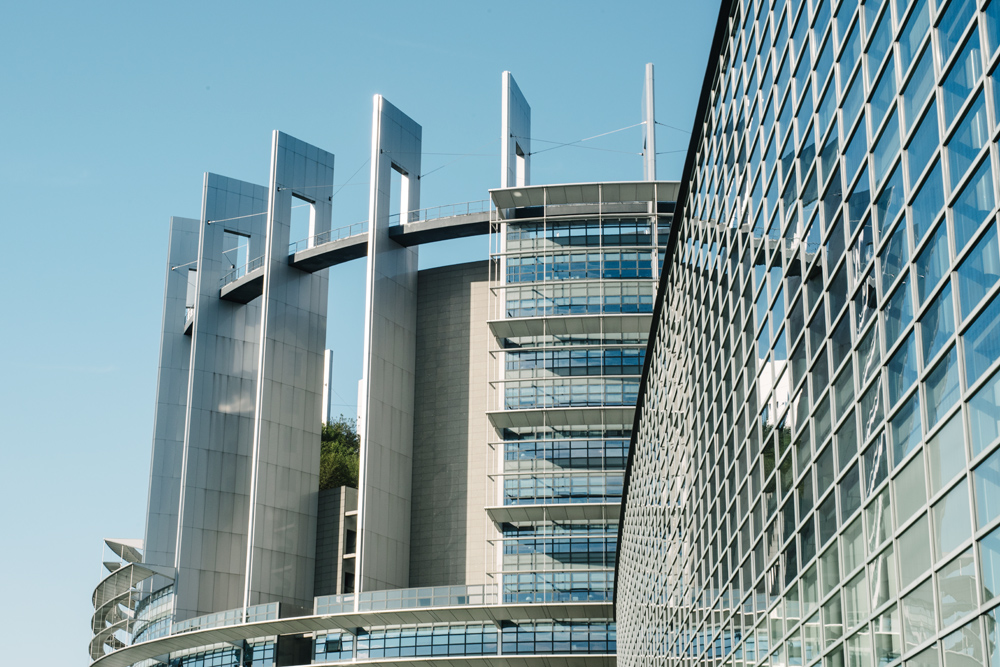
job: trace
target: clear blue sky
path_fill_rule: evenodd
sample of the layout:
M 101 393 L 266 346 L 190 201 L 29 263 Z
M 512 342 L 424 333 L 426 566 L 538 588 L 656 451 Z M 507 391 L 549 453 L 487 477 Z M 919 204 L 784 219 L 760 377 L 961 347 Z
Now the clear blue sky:
M 534 138 L 568 142 L 639 123 L 643 66 L 655 62 L 657 120 L 690 129 L 719 3 L 673 0 L 657 2 L 335 2 L 241 3 L 29 2 L 8 4 L 0 25 L 0 232 L 0 285 L 4 305 L 0 325 L 0 507 L 4 539 L 0 557 L 0 625 L 5 631 L 4 664 L 86 665 L 91 593 L 101 574 L 101 539 L 143 536 L 168 220 L 171 215 L 198 217 L 205 170 L 262 184 L 267 180 L 270 134 L 276 128 L 337 154 L 336 183 L 344 183 L 369 157 L 372 94 L 380 93 L 423 126 L 424 153 L 476 153 L 424 178 L 421 197 L 424 207 L 486 198 L 488 188 L 499 186 L 500 74 L 509 68 L 532 107 Z M 641 130 L 637 127 L 584 144 L 606 151 L 567 147 L 533 157 L 532 182 L 539 183 L 640 179 L 641 165 L 641 151 Z M 353 416 L 360 362 L 363 266 L 357 262 L 331 271 L 330 344 L 337 352 L 337 389 Z M 334 199 L 334 227 L 360 221 L 367 216 L 367 165 Z M 657 134 L 659 155 L 659 178 L 679 178 L 688 135 L 660 126 Z M 420 250 L 422 266 L 486 257 L 486 238 Z M 424 155 L 424 172 L 456 159 L 446 155 Z

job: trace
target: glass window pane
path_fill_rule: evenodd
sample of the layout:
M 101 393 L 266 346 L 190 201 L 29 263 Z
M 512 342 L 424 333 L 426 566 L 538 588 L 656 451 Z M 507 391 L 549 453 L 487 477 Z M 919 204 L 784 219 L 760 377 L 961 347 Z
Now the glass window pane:
M 962 51 L 951 67 L 942 84 L 945 127 L 949 127 L 966 99 L 968 98 L 983 72 L 980 48 L 979 31 L 973 30 Z M 966 3 L 972 3 L 974 9 L 975 0 L 962 0 Z
M 871 200 L 871 191 L 867 168 L 864 168 L 848 198 L 847 202 L 848 218 L 850 229 L 855 229 L 865 213 Z
M 936 286 L 947 271 L 949 266 L 949 260 L 947 230 L 947 225 L 941 223 L 936 230 L 934 235 L 916 258 L 917 284 L 919 302 L 923 303 L 930 291 Z
M 913 73 L 903 90 L 903 104 L 906 127 L 907 132 L 911 127 L 933 88 L 934 82 L 934 66 L 931 48 L 928 46 L 921 55 Z M 911 62 L 905 59 L 904 63 Z
M 954 414 L 950 421 L 928 441 L 928 464 L 931 485 L 930 495 L 934 495 L 964 470 L 966 461 L 964 439 L 962 435 L 961 412 Z
M 846 133 L 853 126 L 863 106 L 864 100 L 864 81 L 863 76 L 859 73 L 851 84 L 849 89 L 844 96 L 842 107 L 843 113 L 843 127 Z
M 879 254 L 879 260 L 882 271 L 882 284 L 884 292 L 889 290 L 904 269 L 909 257 L 908 251 L 907 228 L 906 224 L 900 224 Z
M 837 433 L 838 469 L 843 470 L 857 452 L 857 431 L 856 422 L 854 416 L 850 415 L 845 421 Z
M 980 93 L 976 100 L 968 110 L 956 131 L 948 143 L 947 150 L 948 154 L 951 185 L 953 189 L 965 174 L 989 139 L 989 128 L 987 119 L 984 93 Z
M 994 530 L 980 541 L 980 552 L 983 601 L 988 601 L 996 597 L 1000 591 L 1000 528 Z
M 1000 355 L 1000 296 L 995 296 L 984 310 L 978 314 L 972 324 L 962 336 L 964 343 L 966 378 L 967 385 L 971 385 L 978 380 L 989 367 Z
M 851 348 L 851 317 L 848 315 L 843 318 L 830 336 L 833 361 L 833 367 L 838 368 L 844 359 L 850 356 Z M 842 296 L 836 299 L 832 291 L 835 287 L 839 288 L 841 284 L 836 277 L 831 283 L 831 292 L 830 296 L 831 308 L 835 305 L 835 301 L 839 301 Z M 836 309 L 838 310 L 844 306 L 840 305 Z M 843 412 L 838 412 L 838 420 L 840 415 Z
M 955 332 L 955 320 L 951 292 L 951 283 L 946 283 L 945 287 L 936 297 L 921 319 L 920 325 L 924 359 L 931 360 Z
M 919 392 L 913 394 L 901 410 L 892 418 L 891 427 L 893 442 L 893 463 L 896 464 L 917 447 L 922 440 Z
M 959 43 L 967 26 L 975 12 L 976 0 L 953 0 L 948 6 L 938 26 L 938 34 L 940 45 L 942 63 L 946 62 Z
M 939 143 L 939 132 L 936 102 L 932 102 L 927 112 L 921 121 L 910 142 L 907 147 L 907 158 L 909 166 L 909 177 L 911 186 L 915 183 L 929 162 Z
M 927 499 L 924 475 L 924 465 L 923 454 L 914 457 L 894 480 L 893 485 L 895 493 L 895 508 L 897 525 L 905 523 L 913 514 L 923 507 Z
M 902 588 L 906 588 L 929 569 L 932 564 L 927 516 L 925 514 L 899 537 L 900 563 L 900 575 Z
M 911 332 L 906 341 L 902 344 L 888 361 L 887 370 L 889 409 L 893 407 L 907 390 L 915 383 L 918 375 L 918 368 L 915 337 L 915 333 Z
M 889 107 L 894 99 L 897 91 L 894 62 L 891 56 L 886 67 L 875 86 L 870 103 L 872 128 L 874 134 L 887 116 Z
M 843 598 L 844 614 L 847 628 L 851 628 L 866 620 L 869 613 L 869 597 L 867 587 L 866 575 L 863 569 L 857 576 L 845 585 Z
M 822 99 L 817 106 L 817 121 L 821 136 L 825 134 L 826 130 L 836 111 L 837 97 L 837 91 L 835 83 L 831 83 L 827 88 L 825 93 Z M 824 178 L 830 174 L 824 169 L 823 174 Z M 830 43 L 828 39 L 828 48 Z
M 902 180 L 902 166 L 897 166 L 890 177 L 888 183 L 878 197 L 875 208 L 880 229 L 889 227 L 903 208 L 904 194 Z
M 996 373 L 975 393 L 969 402 L 969 421 L 971 430 L 970 437 L 973 451 L 971 455 L 976 456 L 983 451 L 1000 435 L 1000 373 Z
M 987 54 L 989 55 L 995 52 L 1000 45 L 1000 2 L 993 0 L 984 8 L 983 13 L 987 37 Z
M 896 583 L 896 570 L 893 546 L 890 542 L 888 547 L 878 554 L 869 566 L 869 579 L 871 594 L 871 608 L 876 608 L 895 598 L 897 594 Z
M 843 616 L 839 594 L 830 599 L 822 608 L 823 627 L 824 641 L 827 646 L 841 637 L 843 633 Z
M 930 13 L 928 0 L 919 0 L 907 20 L 899 40 L 901 61 L 905 66 L 913 62 L 917 49 L 928 31 L 930 24 Z
M 880 187 L 892 163 L 899 151 L 900 145 L 899 126 L 895 109 L 875 145 L 874 152 L 874 171 L 876 181 L 875 185 L 876 189 Z
M 961 313 L 963 320 L 982 299 L 993 285 L 1000 279 L 1000 250 L 998 246 L 996 226 L 991 224 L 989 231 L 979 240 L 971 251 L 962 261 L 958 268 L 959 288 Z
M 932 580 L 928 579 L 925 583 L 920 585 L 903 598 L 901 606 L 904 636 L 904 643 L 908 651 L 934 636 L 936 627 Z
M 980 225 L 995 205 L 995 197 L 991 161 L 987 158 L 978 169 L 976 173 L 965 186 L 963 191 L 954 205 L 954 222 L 956 245 L 956 254 L 961 253 L 968 241 L 974 237 Z
M 847 179 L 850 181 L 861 166 L 867 154 L 868 148 L 866 129 L 863 122 L 859 125 L 850 139 L 844 152 L 844 161 Z
M 967 487 L 967 483 L 964 479 L 944 497 L 933 506 L 934 526 L 934 538 L 935 552 L 938 559 L 942 559 L 955 551 L 972 533 Z
M 854 392 L 854 386 L 853 369 L 849 363 L 835 382 L 835 396 L 836 418 L 840 418 L 844 414 L 848 412 L 853 404 Z
M 972 550 L 968 549 L 958 557 L 946 565 L 938 574 L 938 593 L 941 610 L 940 619 L 943 628 L 958 621 L 974 611 L 977 606 L 977 598 L 975 568 Z
M 862 429 L 862 441 L 867 440 L 880 425 L 884 415 L 883 403 L 880 388 L 880 384 L 877 380 L 862 397 L 860 409 Z
M 871 23 L 866 22 L 869 35 L 873 34 L 870 41 L 867 53 L 868 72 L 870 80 L 874 79 L 876 72 L 891 44 L 892 37 L 891 12 L 887 11 L 882 14 L 882 19 L 877 27 L 872 29 Z M 877 2 L 871 2 L 864 5 L 866 9 L 872 9 L 876 11 L 881 3 Z
M 899 339 L 903 331 L 913 319 L 913 310 L 909 285 L 909 277 L 903 279 L 888 303 L 884 310 L 885 328 L 885 339 L 891 342 Z
M 959 388 L 958 362 L 957 349 L 953 347 L 941 360 L 928 376 L 925 387 L 926 391 L 928 422 L 928 429 L 933 428 L 944 414 L 958 401 L 960 393 Z
M 974 479 L 976 498 L 976 504 L 977 524 L 980 529 L 1000 515 L 1000 450 L 997 450 L 978 466 L 974 471 Z
M 940 161 L 937 161 L 924 182 L 920 185 L 920 189 L 912 204 L 911 215 L 916 244 L 920 243 L 926 233 L 931 227 L 938 215 L 945 206 L 944 191 Z
M 859 465 L 855 463 L 839 484 L 839 490 L 842 522 L 851 517 L 861 506 L 861 491 L 859 473 Z
M 888 476 L 888 455 L 889 457 L 887 438 L 883 432 L 869 444 L 864 453 L 864 460 L 865 464 L 864 475 L 865 484 L 864 497 L 869 498 L 873 492 Z
M 997 622 L 997 617 L 1000 613 L 1000 609 L 995 607 L 983 616 L 986 633 L 986 639 L 987 653 L 989 658 L 988 667 L 1000 667 L 1000 626 Z
M 961 628 L 945 637 L 942 642 L 945 667 L 967 667 L 971 665 L 983 665 L 985 660 L 983 653 L 980 624 L 974 620 Z
M 994 117 L 1000 117 L 1000 68 L 995 68 L 990 76 L 992 83 L 993 98 L 992 101 L 994 109 Z

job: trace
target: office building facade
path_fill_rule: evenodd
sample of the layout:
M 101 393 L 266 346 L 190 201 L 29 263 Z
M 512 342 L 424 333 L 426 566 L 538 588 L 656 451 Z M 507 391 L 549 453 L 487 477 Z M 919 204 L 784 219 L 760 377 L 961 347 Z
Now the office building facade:
M 622 664 L 930 666 L 1000 665 L 996 602 L 1000 560 L 1000 407 L 997 203 L 1000 2 L 945 0 L 724 0 L 681 185 L 676 226 L 669 242 L 631 444 L 623 510 L 616 597 L 619 658 Z
M 420 209 L 421 127 L 379 95 L 374 98 L 369 222 L 338 229 L 330 224 L 334 155 L 275 131 L 267 187 L 207 173 L 201 219 L 172 218 L 171 226 L 146 534 L 145 540 L 108 540 L 107 574 L 95 591 L 91 658 L 94 665 L 301 665 L 355 662 L 502 660 L 530 664 L 613 664 L 616 636 L 611 606 L 622 478 L 645 344 L 677 184 L 655 181 L 655 147 L 645 159 L 646 181 L 530 186 L 531 110 L 509 72 L 502 80 L 501 183 L 487 201 Z M 358 430 L 361 443 L 359 488 L 319 491 L 319 437 L 330 362 L 324 361 L 329 283 L 326 268 L 348 261 L 366 262 L 365 332 Z M 418 271 L 420 244 L 477 235 L 490 247 L 489 259 Z M 644 108 L 647 147 L 653 145 L 652 71 L 648 67 Z M 293 209 L 307 209 L 308 238 L 296 242 Z

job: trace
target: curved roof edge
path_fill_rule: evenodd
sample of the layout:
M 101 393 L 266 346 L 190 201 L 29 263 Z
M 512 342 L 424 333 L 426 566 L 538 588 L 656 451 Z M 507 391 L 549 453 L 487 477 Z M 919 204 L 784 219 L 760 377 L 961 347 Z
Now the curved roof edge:
M 489 190 L 491 200 L 496 207 L 503 209 L 542 205 L 546 202 L 543 193 L 556 196 L 547 203 L 551 205 L 610 203 L 626 201 L 674 201 L 673 196 L 683 184 L 676 181 L 658 181 L 600 181 L 579 183 L 545 184 L 505 188 L 494 188 Z
M 194 630 L 168 635 L 125 647 L 98 657 L 91 662 L 91 667 L 125 667 L 139 661 L 177 651 L 226 642 L 237 642 L 247 639 L 277 635 L 342 630 L 350 631 L 358 627 L 375 626 L 406 625 L 433 622 L 442 623 L 522 621 L 544 621 L 571 618 L 601 620 L 610 618 L 611 605 L 606 602 L 579 601 L 575 602 L 559 602 L 502 604 L 340 613 L 291 617 Z
M 667 244 L 656 297 L 653 306 L 652 321 L 639 388 L 623 484 L 621 508 L 618 530 L 618 545 L 615 558 L 615 584 L 613 600 L 614 614 L 617 618 L 617 600 L 619 563 L 622 551 L 622 538 L 637 436 L 640 424 L 646 386 L 658 331 L 662 308 L 671 271 L 673 256 L 676 250 L 680 230 L 695 166 L 695 158 L 706 128 L 705 119 L 728 31 L 729 21 L 738 4 L 735 0 L 721 0 L 719 14 L 706 68 L 700 97 L 694 118 L 693 130 L 686 155 L 675 206 L 675 213 Z

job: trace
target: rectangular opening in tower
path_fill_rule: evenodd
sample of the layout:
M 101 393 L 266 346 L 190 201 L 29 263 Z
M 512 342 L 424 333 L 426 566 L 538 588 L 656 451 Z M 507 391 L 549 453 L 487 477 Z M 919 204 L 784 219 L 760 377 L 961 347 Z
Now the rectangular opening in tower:
M 391 163 L 389 202 L 390 225 L 399 224 L 404 224 L 411 221 L 413 217 L 413 212 L 409 210 L 410 194 L 410 176 L 408 172 L 394 163 Z
M 247 235 L 225 230 L 223 234 L 223 248 L 222 257 L 224 274 L 232 272 L 237 272 L 234 278 L 238 278 L 245 274 L 248 261 L 249 261 L 249 236 Z
M 516 187 L 526 186 L 526 157 L 520 145 L 515 142 L 516 164 Z
M 307 243 L 299 243 L 303 247 L 311 247 L 319 243 L 325 242 L 326 239 L 313 240 L 315 225 L 314 221 L 315 211 L 313 203 L 293 193 L 292 200 L 289 237 L 291 244 L 309 239 Z

